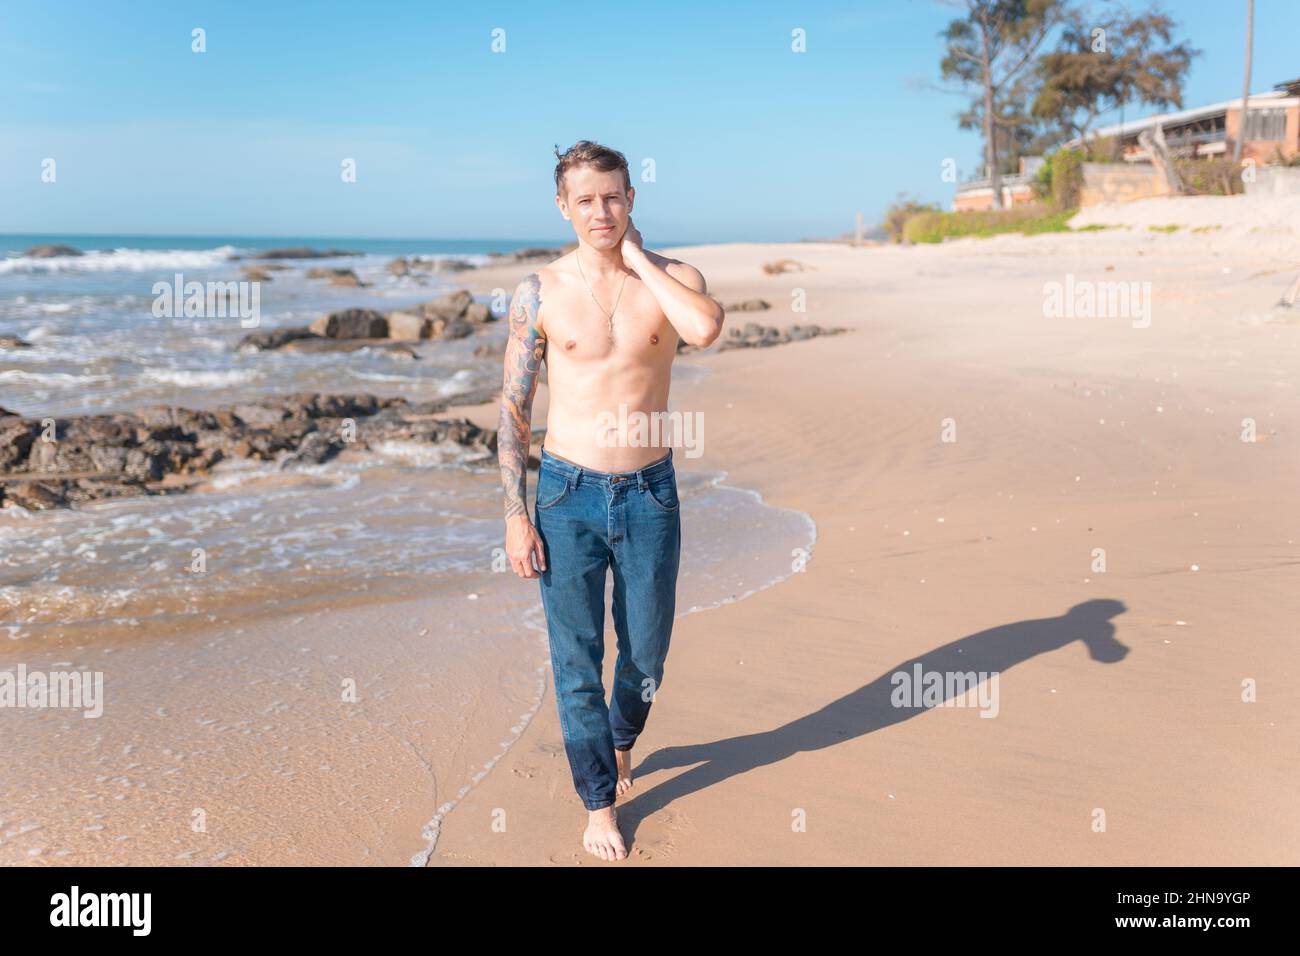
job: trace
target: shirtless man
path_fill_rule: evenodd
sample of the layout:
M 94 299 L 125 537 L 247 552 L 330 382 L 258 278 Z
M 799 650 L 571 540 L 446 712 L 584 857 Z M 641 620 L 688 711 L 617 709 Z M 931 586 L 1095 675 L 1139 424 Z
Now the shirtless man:
M 506 551 L 518 576 L 540 579 L 561 726 L 574 785 L 590 816 L 582 841 L 588 852 L 604 860 L 624 860 L 627 851 L 617 825 L 614 800 L 632 785 L 631 748 L 643 728 L 653 696 L 660 685 L 673 622 L 680 543 L 680 516 L 672 451 L 610 429 L 609 421 L 666 412 L 672 367 L 679 337 L 694 346 L 707 347 L 721 334 L 724 310 L 706 291 L 705 279 L 691 265 L 645 250 L 631 216 L 635 195 L 624 154 L 584 140 L 560 156 L 555 172 L 558 208 L 574 228 L 579 247 L 520 281 L 510 307 L 498 449 L 505 494 Z M 532 522 L 526 506 L 526 476 L 533 400 L 542 361 L 548 366 L 549 404 Z M 611 568 L 614 576 L 613 613 L 618 649 L 613 692 L 607 707 L 602 679 L 606 579 Z

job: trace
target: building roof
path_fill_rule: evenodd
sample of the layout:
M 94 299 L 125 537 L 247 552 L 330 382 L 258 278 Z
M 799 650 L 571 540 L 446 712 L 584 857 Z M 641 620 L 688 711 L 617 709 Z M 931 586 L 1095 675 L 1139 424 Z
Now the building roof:
M 1237 98 L 1205 106 L 1170 113 L 1160 114 L 1099 128 L 1093 132 L 1095 136 L 1102 137 L 1136 133 L 1159 124 L 1163 126 L 1192 122 L 1214 116 L 1240 106 L 1241 98 Z M 1252 93 L 1249 98 L 1250 107 L 1286 107 L 1300 104 L 1300 96 L 1292 96 L 1285 90 L 1275 90 L 1267 92 Z M 1064 145 L 1073 145 L 1079 142 L 1077 138 Z

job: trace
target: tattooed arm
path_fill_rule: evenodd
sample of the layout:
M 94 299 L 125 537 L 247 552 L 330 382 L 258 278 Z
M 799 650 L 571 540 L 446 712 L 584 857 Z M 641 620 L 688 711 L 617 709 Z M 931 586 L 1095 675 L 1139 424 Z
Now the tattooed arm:
M 498 433 L 498 455 L 505 496 L 505 515 L 507 526 L 507 553 L 517 574 L 524 577 L 536 577 L 530 556 L 536 554 L 539 569 L 545 570 L 544 549 L 528 518 L 526 499 L 526 473 L 531 437 L 531 413 L 540 369 L 546 353 L 546 338 L 539 321 L 540 297 L 540 276 L 534 272 L 518 284 L 508 313 L 509 334 L 505 355 L 501 409 Z

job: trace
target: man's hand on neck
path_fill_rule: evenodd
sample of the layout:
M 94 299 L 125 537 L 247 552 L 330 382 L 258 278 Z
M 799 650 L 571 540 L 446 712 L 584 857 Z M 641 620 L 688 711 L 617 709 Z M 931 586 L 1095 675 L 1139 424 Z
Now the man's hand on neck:
M 630 271 L 636 274 L 634 260 L 629 257 L 629 247 L 633 250 L 630 255 L 635 256 L 638 252 L 644 258 L 644 253 L 639 246 L 631 247 L 625 242 L 617 246 L 606 249 L 601 249 L 588 244 L 585 249 L 580 249 L 577 253 L 588 277 L 605 279 L 614 278 Z
M 619 248 L 623 263 L 626 267 L 639 274 L 639 267 L 648 261 L 642 243 L 644 239 L 629 216 L 628 224 L 621 242 Z

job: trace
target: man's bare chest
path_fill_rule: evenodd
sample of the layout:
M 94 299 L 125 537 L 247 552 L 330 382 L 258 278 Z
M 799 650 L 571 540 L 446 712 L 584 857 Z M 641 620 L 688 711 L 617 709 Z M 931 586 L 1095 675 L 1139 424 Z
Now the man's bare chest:
M 546 335 L 548 359 L 577 362 L 603 362 L 612 360 L 637 364 L 668 360 L 675 354 L 677 335 L 654 298 L 641 284 L 629 282 L 619 298 L 616 291 L 597 302 L 586 289 L 577 290 L 565 287 L 542 290 L 540 317 Z M 612 318 L 605 313 L 613 308 Z

